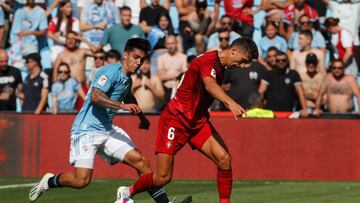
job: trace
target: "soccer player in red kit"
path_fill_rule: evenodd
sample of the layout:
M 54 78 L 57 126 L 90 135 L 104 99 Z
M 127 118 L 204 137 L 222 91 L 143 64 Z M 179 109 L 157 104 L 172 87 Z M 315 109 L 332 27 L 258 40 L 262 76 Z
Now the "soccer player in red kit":
M 245 38 L 238 38 L 231 44 L 229 48 L 223 51 L 213 51 L 205 53 L 194 59 L 185 73 L 175 96 L 169 103 L 160 116 L 156 144 L 157 166 L 155 171 L 141 176 L 134 184 L 129 187 L 120 187 L 118 190 L 118 199 L 131 197 L 136 194 L 157 186 L 162 186 L 170 182 L 173 173 L 174 159 L 175 154 L 187 143 L 198 150 L 215 163 L 217 167 L 217 184 L 220 203 L 226 203 L 230 202 L 230 198 L 232 186 L 232 181 L 231 158 L 227 147 L 210 122 L 208 109 L 211 105 L 215 98 L 224 103 L 233 114 L 235 119 L 239 117 L 244 113 L 244 109 L 227 95 L 221 88 L 224 72 L 226 68 L 248 68 L 252 60 L 258 58 L 258 53 L 256 44 L 252 40 Z

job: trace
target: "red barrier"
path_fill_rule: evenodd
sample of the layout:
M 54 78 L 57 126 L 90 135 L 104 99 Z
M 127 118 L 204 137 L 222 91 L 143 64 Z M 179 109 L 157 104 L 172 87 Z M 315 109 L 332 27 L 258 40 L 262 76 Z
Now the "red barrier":
M 359 146 L 360 138 L 359 120 L 345 120 L 303 119 L 299 120 L 279 119 L 245 119 L 235 120 L 231 117 L 213 116 L 212 122 L 227 143 L 232 155 L 234 179 L 267 180 L 360 180 L 360 150 Z M 22 176 L 27 177 L 40 176 L 46 172 L 60 172 L 73 169 L 68 163 L 69 145 L 69 131 L 75 115 L 36 115 L 14 114 L 1 114 L 0 123 L 0 176 Z M 175 178 L 188 179 L 210 179 L 215 177 L 215 166 L 198 152 L 192 150 L 187 146 L 177 154 L 175 162 Z M 114 123 L 128 132 L 144 155 L 150 159 L 151 164 L 155 167 L 154 147 L 158 116 L 153 114 L 148 116 L 152 125 L 149 131 L 137 129 L 137 117 L 129 115 L 120 115 L 115 117 Z M 121 164 L 110 166 L 98 157 L 95 162 L 95 177 L 101 177 L 132 178 L 136 177 L 135 171 L 127 166 Z

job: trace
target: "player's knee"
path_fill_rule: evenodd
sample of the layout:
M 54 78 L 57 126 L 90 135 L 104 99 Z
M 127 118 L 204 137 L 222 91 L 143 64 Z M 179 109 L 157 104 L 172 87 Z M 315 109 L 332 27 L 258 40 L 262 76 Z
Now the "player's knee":
M 136 164 L 136 168 L 140 175 L 151 172 L 152 171 L 148 160 L 143 156 L 141 156 L 137 162 Z
M 83 188 L 89 185 L 91 181 L 91 178 L 86 177 L 82 177 L 80 178 L 76 178 L 76 179 L 75 183 L 76 181 L 75 187 L 79 189 Z
M 217 157 L 217 166 L 222 169 L 230 169 L 231 167 L 231 158 L 230 154 L 226 152 L 224 152 L 220 153 Z
M 155 179 L 154 181 L 156 185 L 161 186 L 165 185 L 171 181 L 172 177 L 170 174 L 156 174 Z

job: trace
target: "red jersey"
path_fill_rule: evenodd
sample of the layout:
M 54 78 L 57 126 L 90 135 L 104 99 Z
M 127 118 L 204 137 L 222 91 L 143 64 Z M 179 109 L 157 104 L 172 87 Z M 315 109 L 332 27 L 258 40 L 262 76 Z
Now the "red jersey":
M 254 22 L 254 19 L 252 15 L 248 15 L 243 12 L 243 11 L 245 8 L 252 9 L 252 8 L 254 4 L 254 0 L 224 0 L 224 1 L 225 13 L 229 15 L 233 18 L 247 24 L 251 26 L 253 26 Z M 216 0 L 216 3 L 221 3 L 222 0 Z
M 184 74 L 179 87 L 176 93 L 175 97 L 169 104 L 169 109 L 176 108 L 185 118 L 190 128 L 196 128 L 202 126 L 208 120 L 209 116 L 208 110 L 215 98 L 209 94 L 206 90 L 202 79 L 206 77 L 211 77 L 217 80 L 217 84 L 221 85 L 224 77 L 224 69 L 221 64 L 217 51 L 211 51 L 197 57 L 190 65 L 188 69 Z

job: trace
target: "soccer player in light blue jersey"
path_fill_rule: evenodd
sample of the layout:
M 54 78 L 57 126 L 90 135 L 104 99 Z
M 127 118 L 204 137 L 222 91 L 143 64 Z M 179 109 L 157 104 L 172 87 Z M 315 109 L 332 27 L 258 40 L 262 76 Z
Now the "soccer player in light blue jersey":
M 71 130 L 70 162 L 75 168 L 74 172 L 66 172 L 54 175 L 50 173 L 45 174 L 39 183 L 33 187 L 30 191 L 29 197 L 30 201 L 35 201 L 46 191 L 50 188 L 63 187 L 68 187 L 80 189 L 85 187 L 90 183 L 93 171 L 94 159 L 96 154 L 102 156 L 108 163 L 113 164 L 118 162 L 122 162 L 136 169 L 139 175 L 143 175 L 152 171 L 147 160 L 136 148 L 133 142 L 127 133 L 122 129 L 113 125 L 112 120 L 116 111 L 120 109 L 138 115 L 140 121 L 139 128 L 144 129 L 148 129 L 150 124 L 139 108 L 136 100 L 131 91 L 132 82 L 130 75 L 136 72 L 143 62 L 144 57 L 147 55 L 150 49 L 150 45 L 148 41 L 140 38 L 132 38 L 127 41 L 125 48 L 124 56 L 122 64 L 118 63 L 106 65 L 96 73 L 86 100 L 80 111 L 76 117 Z M 157 187 L 148 192 L 157 203 L 168 203 L 169 200 L 163 187 Z M 132 199 L 122 199 L 121 202 L 132 202 Z

